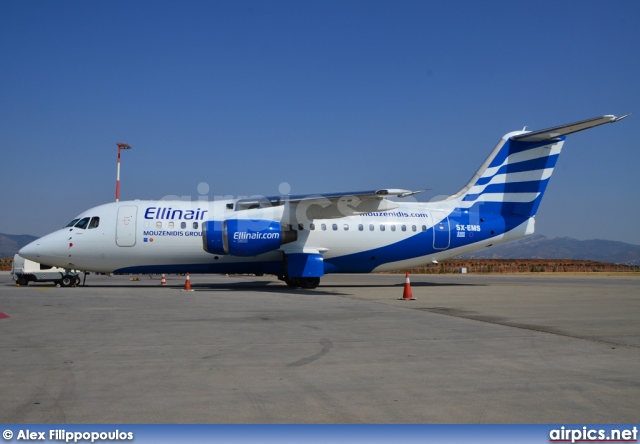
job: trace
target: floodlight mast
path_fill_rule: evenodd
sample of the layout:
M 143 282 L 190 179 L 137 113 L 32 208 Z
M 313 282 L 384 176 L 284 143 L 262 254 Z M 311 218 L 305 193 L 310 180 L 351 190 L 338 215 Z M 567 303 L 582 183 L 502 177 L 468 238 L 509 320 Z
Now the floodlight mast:
M 131 149 L 131 146 L 125 143 L 117 143 L 118 148 L 117 167 L 116 193 L 116 202 L 120 201 L 119 200 L 120 178 L 120 162 L 121 150 L 126 150 Z

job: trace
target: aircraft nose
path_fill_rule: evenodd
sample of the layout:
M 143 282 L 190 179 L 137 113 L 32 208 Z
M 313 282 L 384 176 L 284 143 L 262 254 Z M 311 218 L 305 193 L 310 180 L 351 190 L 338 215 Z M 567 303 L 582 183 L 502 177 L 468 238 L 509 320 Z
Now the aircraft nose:
M 42 237 L 21 248 L 18 253 L 22 257 L 39 263 L 43 263 L 49 265 L 56 265 L 64 256 L 64 252 L 62 246 L 65 245 L 63 241 L 64 237 L 60 230 Z
M 38 257 L 38 253 L 39 239 L 28 244 L 20 249 L 17 253 L 22 257 L 37 262 Z

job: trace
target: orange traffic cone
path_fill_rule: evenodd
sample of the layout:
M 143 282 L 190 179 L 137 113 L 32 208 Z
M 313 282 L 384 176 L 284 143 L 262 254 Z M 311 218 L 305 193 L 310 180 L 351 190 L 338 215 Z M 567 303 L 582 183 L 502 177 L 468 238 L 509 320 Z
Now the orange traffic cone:
M 405 283 L 404 287 L 403 296 L 402 298 L 399 298 L 399 300 L 415 300 L 415 298 L 413 298 L 412 293 L 409 276 L 407 272 L 405 278 Z
M 165 274 L 162 274 L 161 282 L 161 286 L 167 285 L 166 284 Z
M 193 291 L 195 290 L 191 289 L 190 278 L 188 271 L 186 274 L 185 288 L 181 291 Z

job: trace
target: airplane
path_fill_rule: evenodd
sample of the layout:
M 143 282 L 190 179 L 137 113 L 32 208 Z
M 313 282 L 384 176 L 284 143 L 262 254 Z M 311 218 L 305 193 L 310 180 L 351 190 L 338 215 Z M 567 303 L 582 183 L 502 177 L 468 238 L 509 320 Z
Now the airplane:
M 310 289 L 318 287 L 322 275 L 333 273 L 366 273 L 398 270 L 426 265 L 534 234 L 535 217 L 567 135 L 626 118 L 628 114 L 620 117 L 608 115 L 538 131 L 516 131 L 505 134 L 468 183 L 456 194 L 435 202 L 401 202 L 419 191 L 389 188 L 357 192 L 226 199 L 209 201 L 157 201 L 139 200 L 108 203 L 83 212 L 63 228 L 36 240 L 19 250 L 20 256 L 40 263 L 63 268 L 69 272 L 61 282 L 63 286 L 78 284 L 78 278 L 71 270 L 107 273 L 157 274 L 166 273 L 236 273 L 276 275 L 290 287 Z

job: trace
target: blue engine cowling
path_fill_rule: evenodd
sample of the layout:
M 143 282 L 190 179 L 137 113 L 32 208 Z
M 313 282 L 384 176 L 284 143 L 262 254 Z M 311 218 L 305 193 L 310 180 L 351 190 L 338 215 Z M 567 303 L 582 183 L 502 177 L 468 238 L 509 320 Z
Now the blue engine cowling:
M 230 219 L 222 221 L 208 221 L 203 224 L 203 247 L 205 251 L 214 254 L 238 256 L 254 256 L 278 249 L 282 244 L 295 241 L 297 237 L 297 232 L 290 230 L 283 231 L 280 221 L 245 219 Z

